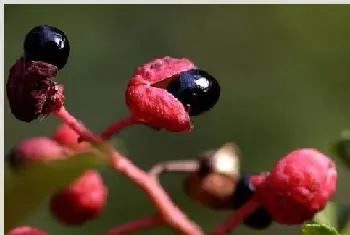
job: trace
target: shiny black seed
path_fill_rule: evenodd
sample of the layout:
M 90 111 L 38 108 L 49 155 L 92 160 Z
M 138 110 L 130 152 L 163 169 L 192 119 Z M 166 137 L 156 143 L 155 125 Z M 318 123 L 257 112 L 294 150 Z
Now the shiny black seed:
M 237 187 L 232 199 L 232 203 L 233 209 L 238 209 L 245 203 L 253 196 L 255 190 L 254 186 L 250 183 L 250 176 L 252 175 L 244 173 L 246 174 L 242 174 L 240 179 L 237 185 Z M 258 208 L 255 212 L 250 215 L 244 222 L 245 225 L 251 228 L 258 229 L 264 229 L 268 227 L 272 224 L 273 220 L 272 216 L 263 208 Z
M 250 183 L 250 174 L 245 173 L 243 174 L 242 174 L 236 188 L 235 193 L 233 196 L 233 207 L 234 209 L 238 209 L 252 197 L 255 190 L 254 186 Z
M 68 39 L 64 32 L 57 28 L 52 26 L 44 25 L 40 25 L 35 27 L 26 35 L 23 46 L 24 50 L 24 57 L 26 60 L 39 61 L 54 65 L 58 67 L 58 69 L 62 69 L 67 62 L 69 55 L 70 51 L 70 47 Z
M 166 90 L 175 97 L 183 104 L 186 109 L 189 109 L 189 116 L 196 116 L 201 114 L 209 110 L 214 107 L 218 100 L 220 95 L 220 88 L 219 84 L 216 79 L 205 71 L 197 69 L 192 69 L 180 73 L 178 78 L 172 80 Z

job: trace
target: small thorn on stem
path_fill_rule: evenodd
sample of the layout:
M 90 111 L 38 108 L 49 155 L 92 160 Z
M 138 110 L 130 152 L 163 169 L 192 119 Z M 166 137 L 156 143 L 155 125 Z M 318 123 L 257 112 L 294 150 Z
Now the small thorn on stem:
M 153 215 L 151 216 L 145 217 L 116 227 L 108 231 L 105 235 L 124 235 L 131 234 L 136 232 L 143 231 L 147 229 L 151 229 L 160 226 L 164 225 L 164 221 L 162 220 L 161 216 L 157 215 Z
M 251 199 L 244 204 L 240 209 L 235 212 L 222 224 L 217 227 L 211 235 L 225 235 L 232 231 L 240 224 L 251 214 L 258 208 L 260 204 L 256 196 L 254 195 Z

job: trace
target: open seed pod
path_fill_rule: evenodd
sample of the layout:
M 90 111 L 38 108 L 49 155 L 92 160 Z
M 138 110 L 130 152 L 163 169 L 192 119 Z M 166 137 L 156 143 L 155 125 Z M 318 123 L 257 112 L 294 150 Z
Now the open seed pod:
M 184 182 L 185 192 L 194 200 L 206 206 L 216 210 L 232 208 L 232 196 L 234 193 L 240 177 L 239 160 L 239 149 L 232 143 L 228 143 L 214 151 L 210 151 L 203 153 L 197 161 L 198 163 L 198 170 L 189 173 Z

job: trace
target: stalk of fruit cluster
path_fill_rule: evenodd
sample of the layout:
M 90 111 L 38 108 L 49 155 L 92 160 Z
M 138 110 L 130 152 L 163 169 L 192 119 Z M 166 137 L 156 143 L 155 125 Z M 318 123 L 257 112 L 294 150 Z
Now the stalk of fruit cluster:
M 213 235 L 224 235 L 230 232 L 235 229 L 238 225 L 242 224 L 246 218 L 254 212 L 260 205 L 258 201 L 256 196 L 253 196 L 250 200 L 245 203 L 240 209 L 235 212 L 228 218 L 226 222 L 216 228 L 212 234 Z
M 103 131 L 100 135 L 102 139 L 107 140 L 109 140 L 112 136 L 117 134 L 122 130 L 132 125 L 139 124 L 141 123 L 135 119 L 131 116 L 132 117 L 127 117 L 116 122 Z
M 156 180 L 141 169 L 136 166 L 127 158 L 121 155 L 113 148 L 109 146 L 108 151 L 111 158 L 110 159 L 112 165 L 115 170 L 129 178 L 144 191 L 156 207 L 164 222 L 179 233 L 186 235 L 203 235 L 204 233 L 201 228 L 189 219 L 171 200 L 167 193 L 163 189 L 161 185 Z M 95 144 L 102 144 L 103 140 L 98 136 L 96 136 L 90 131 L 79 121 L 66 110 L 63 105 L 60 109 L 54 112 L 55 115 L 79 134 L 83 139 Z
M 144 217 L 134 221 L 121 225 L 118 226 L 108 231 L 105 235 L 126 235 L 141 231 L 143 231 L 147 229 L 151 229 L 165 224 L 163 220 L 159 214 L 155 214 L 150 216 Z

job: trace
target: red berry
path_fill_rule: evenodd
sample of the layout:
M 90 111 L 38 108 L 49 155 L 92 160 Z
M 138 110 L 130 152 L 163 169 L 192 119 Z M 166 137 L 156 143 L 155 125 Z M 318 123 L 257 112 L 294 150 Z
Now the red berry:
M 32 227 L 28 226 L 21 226 L 23 227 L 18 227 L 11 230 L 7 235 L 47 235 L 47 233 L 37 228 Z
M 42 62 L 34 61 L 28 61 L 21 57 L 12 67 L 10 70 L 8 80 L 6 86 L 6 90 L 9 103 L 12 114 L 19 120 L 26 122 L 30 122 L 40 117 L 43 118 L 62 107 L 64 103 L 63 86 L 57 84 L 54 80 L 57 74 L 57 67 L 53 65 Z
M 260 185 L 257 189 L 257 194 L 260 198 L 263 205 L 273 217 L 276 222 L 289 225 L 300 224 L 312 219 L 315 214 L 325 208 L 326 204 L 332 197 L 336 190 L 337 177 L 336 166 L 332 160 L 317 150 L 305 148 L 293 151 L 279 161 L 275 167 L 266 178 L 265 182 Z
M 90 171 L 85 172 L 81 177 L 66 188 L 55 194 L 51 199 L 50 204 L 50 208 L 51 212 L 56 218 L 56 219 L 62 223 L 70 225 L 79 225 L 84 223 L 95 218 L 100 214 L 104 207 L 106 203 L 108 194 L 108 189 L 104 184 L 102 178 L 98 172 L 93 170 L 88 170 Z
M 46 137 L 32 137 L 32 138 L 24 140 L 14 147 L 8 155 L 6 159 L 10 166 L 14 168 L 19 168 L 24 165 L 28 163 L 32 163 L 49 161 L 62 159 L 68 156 L 72 152 L 67 148 L 62 146 L 57 142 Z
M 193 127 L 192 126 L 189 114 L 189 110 L 186 110 L 182 103 L 166 90 L 172 79 L 181 72 L 196 68 L 196 67 L 189 59 L 179 59 L 168 57 L 163 58 L 153 60 L 137 68 L 137 69 L 130 81 L 126 93 L 126 102 L 134 118 L 156 129 L 165 129 L 169 131 L 179 132 L 184 131 L 191 131 Z
M 65 124 L 61 124 L 57 129 L 53 136 L 51 138 L 56 141 L 62 145 L 77 151 L 85 149 L 85 148 L 90 145 L 86 142 L 79 142 L 78 140 L 80 136 L 72 129 L 67 125 Z

